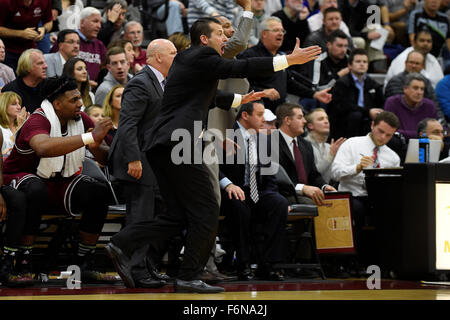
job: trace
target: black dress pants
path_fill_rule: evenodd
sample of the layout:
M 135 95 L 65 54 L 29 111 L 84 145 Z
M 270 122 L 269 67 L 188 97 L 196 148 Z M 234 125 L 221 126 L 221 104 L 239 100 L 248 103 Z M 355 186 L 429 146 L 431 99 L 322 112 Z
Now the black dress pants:
M 279 263 L 284 260 L 285 247 L 284 236 L 286 226 L 288 211 L 288 201 L 280 194 L 276 192 L 267 192 L 260 195 L 259 200 L 256 204 L 251 200 L 248 188 L 245 188 L 246 200 L 242 201 L 234 198 L 230 200 L 227 195 L 222 196 L 223 200 L 226 217 L 226 222 L 231 234 L 232 240 L 236 250 L 236 257 L 239 268 L 252 262 L 251 257 L 250 248 L 256 248 L 258 240 L 254 238 L 256 225 L 260 225 L 261 227 L 263 241 L 261 245 L 261 250 L 257 250 L 259 256 L 257 261 L 258 265 Z
M 167 206 L 167 211 L 157 215 L 154 221 L 143 221 L 126 227 L 112 238 L 112 242 L 123 250 L 126 255 L 131 256 L 135 250 L 147 243 L 159 253 L 167 246 L 167 242 L 175 236 L 180 234 L 183 230 L 187 229 L 186 240 L 183 261 L 177 277 L 184 280 L 195 280 L 206 264 L 217 233 L 219 212 L 219 207 L 215 197 L 213 187 L 210 181 L 208 172 L 203 164 L 182 164 L 176 165 L 172 162 L 171 155 L 172 148 L 165 146 L 157 146 L 147 152 L 147 157 L 156 176 L 162 197 Z

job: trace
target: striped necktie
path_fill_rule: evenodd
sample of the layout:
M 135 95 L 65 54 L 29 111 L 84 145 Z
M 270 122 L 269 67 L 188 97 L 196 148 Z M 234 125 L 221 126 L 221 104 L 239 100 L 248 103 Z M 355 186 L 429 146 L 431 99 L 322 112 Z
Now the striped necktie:
M 250 192 L 250 196 L 254 203 L 257 203 L 259 200 L 258 188 L 257 187 L 256 172 L 257 158 L 255 153 L 256 149 L 256 146 L 255 139 L 254 135 L 249 136 L 248 145 L 249 151 L 248 149 L 249 159 L 249 176 Z

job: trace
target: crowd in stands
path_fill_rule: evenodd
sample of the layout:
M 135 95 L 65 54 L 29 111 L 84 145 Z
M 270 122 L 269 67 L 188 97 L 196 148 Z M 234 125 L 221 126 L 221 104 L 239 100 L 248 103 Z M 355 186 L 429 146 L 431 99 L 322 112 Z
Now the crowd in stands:
M 138 180 L 150 164 L 127 162 L 131 149 L 121 146 L 122 155 L 108 156 L 108 147 L 115 148 L 132 133 L 136 141 L 129 143 L 141 148 L 148 128 L 140 122 L 148 118 L 142 111 L 128 109 L 129 105 L 144 106 L 151 93 L 153 105 L 160 105 L 173 58 L 191 46 L 190 30 L 195 21 L 204 16 L 215 17 L 229 40 L 222 54 L 225 59 L 244 59 L 289 55 L 297 44 L 302 48 L 317 45 L 322 49 L 317 59 L 268 74 L 255 74 L 243 79 L 223 79 L 219 81 L 219 90 L 235 93 L 233 103 L 242 104 L 250 91 L 263 92 L 260 100 L 243 104 L 240 109 L 210 109 L 207 129 L 240 130 L 245 137 L 249 131 L 264 129 L 267 135 L 278 135 L 280 140 L 279 161 L 288 173 L 302 203 L 322 205 L 325 192 L 348 191 L 353 194 L 352 203 L 356 225 L 355 238 L 359 254 L 368 249 L 359 246 L 364 219 L 370 210 L 365 187 L 363 169 L 367 167 L 397 167 L 403 164 L 408 140 L 422 136 L 442 140 L 441 159 L 449 157 L 450 85 L 450 0 L 148 0 L 107 0 L 95 8 L 90 0 L 2 0 L 0 6 L 0 119 L 3 168 L 0 174 L 0 221 L 8 223 L 3 237 L 0 282 L 9 285 L 27 286 L 31 284 L 32 248 L 39 229 L 40 216 L 50 211 L 82 214 L 79 242 L 74 261 L 82 267 L 84 281 L 114 281 L 96 270 L 92 258 L 110 201 L 103 185 L 87 177 L 77 178 L 84 153 L 104 167 L 114 167 L 113 159 L 126 162 L 126 173 Z M 288 207 L 293 201 L 270 180 L 258 182 L 260 196 L 255 200 L 251 197 L 249 168 L 221 164 L 217 175 L 211 175 L 217 199 L 229 227 L 237 261 L 236 266 L 238 280 L 251 280 L 256 276 L 280 282 L 284 278 L 282 270 L 271 270 L 271 263 L 282 261 L 283 237 Z M 258 210 L 266 213 L 260 219 L 265 231 L 264 256 L 256 262 L 264 268 L 253 274 L 250 248 L 253 242 L 249 229 Z M 216 244 L 202 276 L 206 280 L 227 280 L 234 279 L 218 271 Z M 152 206 L 156 214 L 165 207 L 156 195 L 137 205 L 131 197 L 137 188 L 126 191 L 127 215 L 131 214 L 129 206 Z M 143 90 L 137 83 L 150 67 L 158 82 L 156 91 Z M 164 277 L 153 282 L 145 272 L 136 279 L 137 286 L 154 287 L 164 284 Z M 357 254 L 358 267 L 372 264 L 370 257 Z M 68 140 L 65 144 L 52 137 L 68 138 L 80 133 L 83 141 Z M 149 183 L 143 190 L 153 190 L 154 186 Z M 242 148 L 250 148 L 250 138 Z M 170 40 L 163 43 L 155 38 Z M 128 126 L 125 133 L 119 129 Z

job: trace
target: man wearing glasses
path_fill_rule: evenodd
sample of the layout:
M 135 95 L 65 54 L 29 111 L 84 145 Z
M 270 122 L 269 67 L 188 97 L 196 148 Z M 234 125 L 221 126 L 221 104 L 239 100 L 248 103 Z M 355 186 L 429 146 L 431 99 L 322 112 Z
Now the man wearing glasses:
M 125 87 L 127 82 L 133 76 L 127 72 L 130 67 L 128 62 L 126 56 L 124 49 L 120 47 L 112 47 L 107 51 L 106 58 L 106 66 L 109 72 L 108 72 L 100 86 L 98 88 L 95 94 L 95 103 L 98 104 L 103 105 L 104 100 L 109 91 L 117 84 L 121 84 Z
M 47 64 L 47 77 L 62 76 L 63 67 L 67 60 L 78 55 L 80 46 L 80 38 L 78 34 L 75 30 L 70 29 L 66 29 L 59 32 L 57 40 L 58 46 L 58 52 L 54 53 L 45 54 L 44 57 L 45 61 Z
M 319 91 L 315 91 L 312 87 L 311 80 L 294 71 L 290 68 L 270 75 L 265 75 L 250 77 L 248 79 L 250 83 L 250 90 L 261 91 L 265 91 L 265 98 L 263 98 L 265 107 L 275 113 L 277 106 L 285 102 L 288 93 L 296 95 L 302 98 L 311 98 L 323 103 L 328 104 L 331 100 L 331 96 L 328 92 L 329 88 Z M 282 54 L 281 48 L 286 32 L 279 18 L 273 16 L 264 20 L 261 24 L 261 30 L 260 41 L 257 45 L 250 48 L 238 55 L 238 59 L 254 57 L 273 57 Z

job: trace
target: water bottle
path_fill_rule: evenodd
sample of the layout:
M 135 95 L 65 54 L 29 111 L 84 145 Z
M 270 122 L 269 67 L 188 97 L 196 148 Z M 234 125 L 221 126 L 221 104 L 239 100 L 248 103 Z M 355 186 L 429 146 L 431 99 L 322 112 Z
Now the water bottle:
M 429 153 L 430 143 L 429 138 L 426 137 L 425 134 L 419 140 L 419 163 L 425 163 L 429 162 Z

